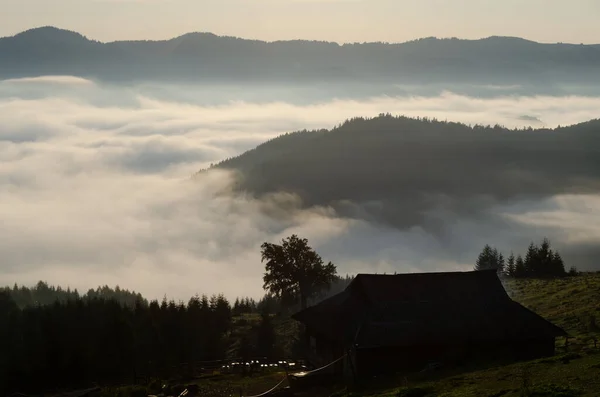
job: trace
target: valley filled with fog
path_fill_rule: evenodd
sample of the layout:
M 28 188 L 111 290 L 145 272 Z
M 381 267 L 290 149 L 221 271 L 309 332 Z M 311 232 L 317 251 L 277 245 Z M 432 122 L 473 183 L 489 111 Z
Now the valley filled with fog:
M 363 272 L 403 272 L 470 269 L 483 244 L 493 244 L 503 251 L 524 251 L 530 241 L 549 237 L 568 265 L 575 265 L 582 270 L 592 270 L 600 236 L 597 219 L 600 199 L 594 192 L 512 200 L 488 206 L 484 217 L 447 213 L 431 213 L 442 225 L 442 233 L 431 233 L 425 226 L 395 227 L 359 217 L 346 218 L 327 205 L 305 207 L 293 193 L 281 192 L 259 198 L 232 190 L 231 172 L 213 169 L 192 180 L 193 173 L 240 154 L 282 134 L 305 129 L 330 129 L 352 117 L 374 117 L 381 113 L 514 128 L 554 128 L 597 119 L 600 99 L 593 87 L 577 91 L 570 88 L 532 95 L 520 86 L 409 86 L 344 84 L 334 85 L 202 85 L 170 85 L 165 83 L 109 84 L 71 76 L 45 76 L 0 81 L 0 218 L 0 249 L 2 253 L 0 284 L 33 284 L 39 280 L 83 290 L 103 284 L 125 286 L 152 298 L 186 299 L 196 293 L 223 293 L 229 296 L 261 296 L 263 267 L 260 262 L 260 243 L 277 241 L 294 233 L 305 236 L 325 261 L 334 261 L 340 274 Z M 419 159 L 414 159 L 417 173 Z

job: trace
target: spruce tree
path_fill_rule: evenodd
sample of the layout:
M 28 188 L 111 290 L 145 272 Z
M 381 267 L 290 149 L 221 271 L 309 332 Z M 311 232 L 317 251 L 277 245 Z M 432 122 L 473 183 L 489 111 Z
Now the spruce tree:
M 236 298 L 236 299 L 233 306 L 232 313 L 235 316 L 237 316 L 241 314 L 240 302 L 239 298 Z
M 539 273 L 538 249 L 538 248 L 532 241 L 527 250 L 524 260 L 524 276 L 533 276 Z
M 551 266 L 553 273 L 553 275 L 558 277 L 562 277 L 566 275 L 565 266 L 562 258 L 558 251 L 556 251 L 553 255 L 551 261 Z
M 553 264 L 554 254 L 550 247 L 550 241 L 546 238 L 544 238 L 541 245 L 537 249 L 537 254 L 538 268 L 536 273 L 534 276 L 542 277 L 546 277 L 551 276 L 555 273 L 553 270 Z
M 486 244 L 477 259 L 474 268 L 474 270 L 478 271 L 482 270 L 495 269 L 499 272 L 503 272 L 505 264 L 503 255 L 495 248 L 493 248 L 488 244 Z
M 515 273 L 516 269 L 515 270 L 516 264 L 516 260 L 514 255 L 512 251 L 509 257 L 508 257 L 505 270 L 505 274 L 510 277 L 515 277 Z
M 505 272 L 506 262 L 505 264 L 505 259 L 502 253 L 498 252 L 495 248 L 494 250 L 496 257 L 496 261 L 497 265 L 496 267 L 498 271 L 499 274 L 503 274 Z
M 528 276 L 527 275 L 527 269 L 525 265 L 525 262 L 520 254 L 518 256 L 515 263 L 515 268 L 514 277 L 520 278 Z

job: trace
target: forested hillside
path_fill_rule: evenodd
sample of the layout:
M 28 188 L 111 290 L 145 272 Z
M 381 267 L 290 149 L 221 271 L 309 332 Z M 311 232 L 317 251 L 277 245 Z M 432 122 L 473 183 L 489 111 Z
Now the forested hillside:
M 461 123 L 381 115 L 372 119 L 358 118 L 349 120 L 331 130 L 303 131 L 283 135 L 237 157 L 225 160 L 213 167 L 238 171 L 237 189 L 258 195 L 278 191 L 296 192 L 307 205 L 333 205 L 341 214 L 352 216 L 368 215 L 399 227 L 408 227 L 422 223 L 425 212 L 442 203 L 446 210 L 466 215 L 485 209 L 493 202 L 502 202 L 518 198 L 543 198 L 558 194 L 597 192 L 600 186 L 597 182 L 600 166 L 598 151 L 600 140 L 600 120 L 554 129 L 507 129 L 500 126 L 465 125 Z
M 491 37 L 479 40 L 472 40 L 425 38 L 400 44 L 376 43 L 342 44 L 302 40 L 267 42 L 229 37 L 221 37 L 208 33 L 190 33 L 170 40 L 156 41 L 130 41 L 102 43 L 87 38 L 79 34 L 50 27 L 25 31 L 13 37 L 0 39 L 0 78 L 11 78 L 58 74 L 117 81 L 135 81 L 144 80 L 188 82 L 192 81 L 239 82 L 261 81 L 266 82 L 324 82 L 347 81 L 410 83 L 432 83 L 523 84 L 533 86 L 576 83 L 584 86 L 596 83 L 600 66 L 600 46 L 571 44 L 543 44 L 512 37 Z

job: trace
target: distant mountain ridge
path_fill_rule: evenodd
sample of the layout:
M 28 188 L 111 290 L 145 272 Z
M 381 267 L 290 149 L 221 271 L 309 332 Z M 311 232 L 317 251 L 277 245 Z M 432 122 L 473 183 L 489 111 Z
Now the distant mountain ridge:
M 320 43 L 338 46 L 361 44 L 374 44 L 401 45 L 424 41 L 454 41 L 473 42 L 493 40 L 503 40 L 544 45 L 553 45 L 557 44 L 571 46 L 569 45 L 577 46 L 581 45 L 590 46 L 600 46 L 600 44 L 553 43 L 543 43 L 515 36 L 500 36 L 496 35 L 485 37 L 478 39 L 463 39 L 455 37 L 447 38 L 440 38 L 432 36 L 414 39 L 402 42 L 384 42 L 378 41 L 372 42 L 340 43 L 332 41 L 320 40 L 299 39 L 279 40 L 270 41 L 255 39 L 246 39 L 241 37 L 224 35 L 219 35 L 209 32 L 196 31 L 187 33 L 167 39 L 151 40 L 130 40 L 102 41 L 91 39 L 78 32 L 53 26 L 42 26 L 23 31 L 11 36 L 1 36 L 0 40 L 9 38 L 57 35 L 76 37 L 85 40 L 104 44 L 121 43 L 146 42 L 170 42 L 196 36 L 203 36 L 216 38 L 240 40 L 251 42 L 270 44 L 277 43 L 289 43 L 293 42 L 316 43 Z
M 565 82 L 583 83 L 593 81 L 600 77 L 600 45 L 544 44 L 513 37 L 492 37 L 475 40 L 425 38 L 397 44 L 378 43 L 344 44 L 321 41 L 294 40 L 269 42 L 220 36 L 209 33 L 189 33 L 172 39 L 159 41 L 118 41 L 104 43 L 89 39 L 78 33 L 51 27 L 44 27 L 26 31 L 10 37 L 0 38 L 0 78 L 32 77 L 51 74 L 69 74 L 81 77 L 112 81 L 127 81 L 148 80 L 188 82 L 192 81 L 263 82 L 351 81 L 409 83 L 442 82 L 499 84 Z

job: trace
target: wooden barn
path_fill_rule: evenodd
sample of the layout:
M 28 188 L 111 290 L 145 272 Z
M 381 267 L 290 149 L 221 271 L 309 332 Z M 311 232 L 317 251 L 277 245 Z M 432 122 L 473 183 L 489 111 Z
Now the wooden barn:
M 359 274 L 343 292 L 295 314 L 293 318 L 305 325 L 310 347 L 309 359 L 316 365 L 323 365 L 349 352 L 350 359 L 337 369 L 351 370 L 358 375 L 365 376 L 392 371 L 418 371 L 430 364 L 454 365 L 477 360 L 525 360 L 554 355 L 556 337 L 568 336 L 564 331 L 511 299 L 506 292 L 495 270 L 487 271 L 385 275 Z

